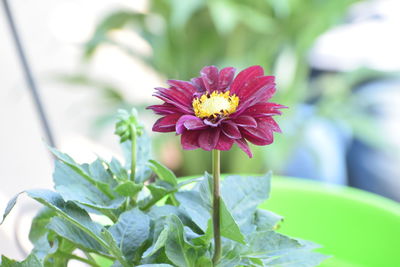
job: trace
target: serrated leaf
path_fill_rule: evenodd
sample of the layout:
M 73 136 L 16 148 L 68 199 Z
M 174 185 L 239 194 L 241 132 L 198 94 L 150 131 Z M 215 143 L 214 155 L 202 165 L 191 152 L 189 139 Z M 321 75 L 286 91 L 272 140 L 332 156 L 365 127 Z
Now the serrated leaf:
M 143 184 L 136 184 L 133 182 L 129 180 L 126 181 L 121 183 L 115 188 L 115 190 L 119 195 L 127 197 L 135 197 L 141 190 L 143 188 Z
M 117 222 L 109 228 L 109 232 L 111 233 L 125 257 L 129 260 L 133 259 L 134 254 L 139 247 L 147 240 L 150 232 L 150 220 L 148 216 L 141 211 L 137 209 L 132 209 L 121 214 Z
M 157 174 L 158 178 L 164 181 L 169 183 L 174 186 L 175 186 L 179 183 L 177 183 L 177 178 L 173 172 L 165 166 L 155 160 L 149 160 L 148 163 L 151 169 Z

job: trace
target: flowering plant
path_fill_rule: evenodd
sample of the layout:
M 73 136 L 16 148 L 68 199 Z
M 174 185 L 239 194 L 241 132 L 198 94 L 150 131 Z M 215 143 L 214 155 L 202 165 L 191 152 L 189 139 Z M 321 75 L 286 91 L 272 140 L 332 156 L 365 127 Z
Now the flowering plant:
M 120 137 L 125 157 L 125 164 L 114 158 L 110 161 L 100 158 L 89 164 L 79 164 L 67 155 L 53 148 L 49 148 L 57 158 L 54 174 L 55 191 L 47 190 L 28 190 L 24 192 L 45 206 L 33 220 L 29 237 L 34 246 L 30 255 L 21 264 L 2 255 L 0 266 L 66 266 L 70 260 L 80 261 L 92 266 L 204 267 L 259 266 L 316 266 L 327 256 L 311 251 L 318 246 L 310 242 L 291 238 L 276 232 L 282 218 L 275 214 L 257 207 L 269 197 L 271 173 L 256 177 L 226 176 L 220 186 L 219 159 L 221 150 L 228 150 L 235 143 L 251 157 L 247 141 L 261 146 L 272 143 L 272 132 L 281 130 L 271 116 L 280 114 L 281 105 L 267 102 L 275 90 L 272 76 L 264 76 L 261 67 L 255 66 L 242 71 L 234 80 L 234 68 L 226 68 L 219 71 L 214 67 L 207 67 L 202 70 L 201 76 L 189 82 L 169 81 L 170 88 L 159 88 L 155 95 L 166 102 L 149 108 L 164 116 L 156 122 L 152 130 L 164 132 L 173 131 L 181 135 L 183 149 L 200 148 L 213 151 L 213 174 L 204 173 L 203 177 L 179 180 L 172 171 L 151 157 L 150 142 L 135 112 L 120 111 L 115 133 Z M 3 221 L 16 203 L 18 195 L 8 202 Z

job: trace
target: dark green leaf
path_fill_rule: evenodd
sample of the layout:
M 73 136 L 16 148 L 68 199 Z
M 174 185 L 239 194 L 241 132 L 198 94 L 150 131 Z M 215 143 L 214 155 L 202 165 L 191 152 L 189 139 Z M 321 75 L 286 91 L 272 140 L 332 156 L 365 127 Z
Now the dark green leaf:
M 187 241 L 184 235 L 184 228 L 182 223 L 178 217 L 174 215 L 172 215 L 168 218 L 169 230 L 167 241 L 165 247 L 165 252 L 168 257 L 173 263 L 179 267 L 190 267 L 194 266 L 197 256 L 195 248 L 189 243 Z
M 47 228 L 53 231 L 62 237 L 68 240 L 73 243 L 80 248 L 86 251 L 91 252 L 100 252 L 103 254 L 107 254 L 108 252 L 100 243 L 85 232 L 70 222 L 63 218 L 57 217 L 53 217 L 47 227 Z
M 160 249 L 165 246 L 166 242 L 167 242 L 168 234 L 170 230 L 168 226 L 168 224 L 158 235 L 157 239 L 155 241 L 152 245 L 151 247 L 150 247 L 144 252 L 143 257 L 144 258 L 152 256 L 155 253 Z
M 97 210 L 103 211 L 104 210 L 117 209 L 124 203 L 124 198 L 111 198 L 108 195 L 113 195 L 116 194 L 111 192 L 107 195 L 103 193 L 104 191 L 100 190 L 99 186 L 96 186 L 84 179 L 82 179 L 82 176 L 69 166 L 60 162 L 56 162 L 55 167 L 55 171 L 53 175 L 56 190 L 60 193 L 65 200 L 71 200 L 76 201 L 82 204 Z M 110 190 L 109 185 L 104 185 Z
M 211 212 L 209 207 L 205 206 L 203 202 L 199 192 L 191 190 L 193 191 L 182 191 L 175 194 L 176 199 L 180 202 L 180 208 L 189 215 L 189 216 L 193 221 L 195 223 L 205 232 L 207 228 L 208 221 L 211 217 Z
M 130 260 L 133 258 L 134 254 L 143 243 L 148 239 L 150 230 L 150 220 L 148 216 L 141 211 L 137 209 L 132 209 L 121 214 L 116 224 L 115 224 L 109 228 L 109 232 L 111 233 L 125 257 Z

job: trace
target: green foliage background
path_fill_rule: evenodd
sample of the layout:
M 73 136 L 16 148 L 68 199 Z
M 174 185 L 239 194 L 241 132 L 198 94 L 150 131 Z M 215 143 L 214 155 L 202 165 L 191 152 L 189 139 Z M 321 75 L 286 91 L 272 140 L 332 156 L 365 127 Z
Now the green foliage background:
M 360 70 L 348 73 L 327 73 L 311 79 L 307 56 L 317 37 L 334 26 L 344 22 L 346 10 L 358 0 L 338 0 L 332 1 L 312 0 L 176 0 L 150 0 L 149 12 L 143 13 L 126 10 L 113 11 L 100 22 L 90 41 L 84 47 L 82 56 L 84 64 L 90 64 L 92 58 L 103 44 L 113 45 L 126 52 L 127 56 L 142 60 L 166 78 L 187 80 L 198 75 L 199 70 L 205 65 L 234 66 L 239 70 L 251 65 L 262 65 L 268 74 L 276 75 L 278 91 L 273 101 L 287 106 L 282 119 L 278 118 L 284 131 L 284 139 L 277 134 L 275 143 L 266 149 L 254 148 L 255 159 L 250 160 L 236 148 L 223 155 L 222 171 L 230 173 L 239 172 L 261 172 L 271 169 L 278 173 L 283 171 L 288 160 L 296 148 L 301 143 L 305 129 L 315 120 L 322 120 L 338 128 L 344 128 L 349 135 L 354 135 L 370 143 L 376 144 L 371 118 L 365 112 L 365 103 L 351 92 L 354 86 L 365 80 L 383 75 L 369 70 Z M 105 98 L 109 99 L 111 113 L 118 107 L 134 106 L 144 108 L 144 103 L 128 103 L 116 86 L 94 80 L 81 73 L 68 77 L 64 77 L 67 81 L 76 84 L 82 83 L 91 85 L 101 89 Z M 189 175 L 200 173 L 210 166 L 209 156 L 205 151 L 183 152 L 183 161 L 177 171 L 179 175 Z M 152 54 L 147 56 L 137 52 L 134 43 L 128 46 L 113 38 L 113 30 L 133 31 L 141 36 L 152 48 Z M 158 152 L 166 142 L 163 134 L 163 141 L 155 141 L 155 147 Z M 175 143 L 179 146 L 177 139 L 171 135 Z

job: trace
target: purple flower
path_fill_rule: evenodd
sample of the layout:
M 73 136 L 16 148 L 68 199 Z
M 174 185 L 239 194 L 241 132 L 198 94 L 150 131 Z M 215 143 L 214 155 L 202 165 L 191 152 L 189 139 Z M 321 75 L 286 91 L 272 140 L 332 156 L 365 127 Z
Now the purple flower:
M 214 149 L 221 150 L 230 150 L 235 142 L 248 156 L 253 157 L 247 141 L 257 145 L 270 145 L 273 141 L 273 132 L 282 132 L 272 116 L 281 114 L 280 108 L 285 108 L 285 106 L 267 101 L 274 95 L 276 90 L 273 76 L 264 76 L 264 69 L 259 66 L 252 66 L 242 71 L 235 77 L 235 69 L 231 67 L 224 68 L 219 71 L 215 66 L 207 66 L 200 71 L 201 76 L 188 81 L 168 80 L 169 88 L 156 88 L 155 96 L 164 101 L 162 105 L 154 105 L 147 108 L 162 116 L 153 126 L 153 131 L 160 132 L 175 132 L 181 136 L 181 142 L 183 149 L 190 150 L 200 148 L 209 151 Z

